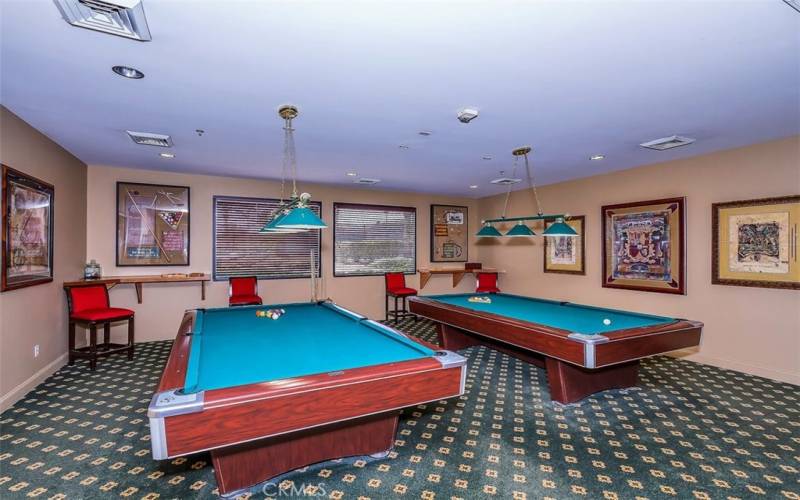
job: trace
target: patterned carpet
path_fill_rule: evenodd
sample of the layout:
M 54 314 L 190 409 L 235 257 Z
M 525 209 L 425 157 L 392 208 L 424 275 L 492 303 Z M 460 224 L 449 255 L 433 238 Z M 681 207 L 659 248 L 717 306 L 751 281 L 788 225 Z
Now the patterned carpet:
M 661 356 L 644 363 L 640 389 L 604 392 L 571 407 L 554 405 L 549 399 L 544 371 L 483 347 L 462 351 L 470 359 L 466 394 L 460 399 L 407 409 L 402 416 L 395 449 L 388 458 L 370 461 L 359 459 L 328 462 L 287 474 L 279 484 L 255 489 L 240 498 L 283 498 L 303 492 L 320 498 L 438 498 L 512 498 L 516 499 L 563 498 L 765 498 L 800 498 L 800 387 Z M 146 410 L 172 342 L 140 343 L 134 361 L 118 356 L 104 360 L 92 374 L 85 362 L 63 368 L 0 417 L 0 498 L 214 498 L 217 492 L 208 455 L 202 454 L 160 463 L 151 460 Z M 435 336 L 430 322 L 405 323 L 400 328 L 431 341 Z

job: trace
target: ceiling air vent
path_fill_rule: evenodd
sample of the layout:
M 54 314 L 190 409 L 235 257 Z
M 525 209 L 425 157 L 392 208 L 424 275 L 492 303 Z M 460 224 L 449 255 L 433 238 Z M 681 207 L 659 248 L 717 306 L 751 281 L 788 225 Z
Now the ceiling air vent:
M 172 147 L 173 143 L 170 136 L 158 134 L 141 132 L 125 131 L 136 144 L 163 147 Z
M 151 41 L 151 36 L 145 16 L 142 0 L 55 0 L 56 4 L 67 22 L 76 26 L 141 41 Z
M 380 182 L 380 179 L 362 177 L 354 181 L 352 181 L 356 184 L 368 185 L 372 185 L 376 184 Z
M 501 178 L 497 178 L 490 181 L 492 184 L 501 185 L 511 185 L 516 184 L 521 182 L 521 179 L 515 178 L 499 177 Z
M 681 136 L 674 135 L 672 136 L 658 139 L 640 144 L 641 147 L 660 151 L 682 146 L 695 142 L 695 139 Z

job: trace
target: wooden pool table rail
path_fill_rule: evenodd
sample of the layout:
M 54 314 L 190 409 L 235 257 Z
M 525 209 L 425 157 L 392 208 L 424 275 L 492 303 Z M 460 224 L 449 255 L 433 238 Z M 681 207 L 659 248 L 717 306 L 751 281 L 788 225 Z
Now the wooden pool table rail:
M 409 305 L 411 312 L 443 324 L 483 336 L 520 348 L 532 351 L 587 368 L 598 368 L 697 345 L 703 323 L 680 319 L 664 324 L 618 330 L 600 335 L 582 335 L 566 330 L 437 301 L 427 297 L 409 297 Z M 486 325 L 491 325 L 491 331 L 487 333 Z M 454 347 L 441 346 L 450 351 Z
M 423 297 L 411 297 L 409 304 L 411 312 L 436 322 L 440 345 L 445 349 L 454 351 L 477 345 L 483 345 L 534 364 L 547 370 L 551 399 L 561 403 L 573 403 L 599 391 L 633 386 L 637 384 L 639 359 L 699 345 L 703 323 L 687 320 L 675 320 L 665 324 L 612 331 L 602 335 L 585 335 L 561 329 L 449 304 Z
M 210 449 L 220 492 L 227 493 L 255 484 L 293 469 L 321 461 L 346 456 L 384 452 L 392 448 L 399 413 L 402 408 L 463 395 L 466 373 L 466 359 L 456 354 L 450 353 L 418 359 L 225 388 L 206 390 L 191 396 L 196 398 L 175 411 L 157 405 L 158 398 L 182 397 L 179 391 L 184 385 L 196 314 L 192 311 L 186 311 L 149 412 L 154 459 L 165 459 Z

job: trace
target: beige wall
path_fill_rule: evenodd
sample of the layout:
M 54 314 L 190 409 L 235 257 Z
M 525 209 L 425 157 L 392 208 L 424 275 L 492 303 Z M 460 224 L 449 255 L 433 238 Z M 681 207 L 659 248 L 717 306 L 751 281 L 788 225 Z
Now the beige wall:
M 55 229 L 54 254 L 54 280 L 50 283 L 0 293 L 0 411 L 64 363 L 67 345 L 66 304 L 61 282 L 82 276 L 86 253 L 86 165 L 20 119 L 4 107 L 0 106 L 0 159 L 2 163 L 54 185 Z M 40 355 L 34 359 L 32 347 L 37 343 L 40 347 Z
M 689 359 L 800 384 L 800 291 L 711 285 L 711 203 L 800 193 L 800 136 L 778 141 L 547 186 L 539 190 L 544 212 L 586 215 L 586 276 L 543 273 L 542 238 L 488 239 L 478 242 L 483 263 L 510 270 L 500 280 L 503 291 L 698 320 L 705 323 L 701 349 Z M 602 243 L 600 207 L 604 205 L 685 195 L 687 199 L 687 296 L 601 288 Z M 529 191 L 512 194 L 508 217 L 535 213 Z M 499 217 L 502 211 L 503 195 L 479 200 L 479 214 L 482 219 Z
M 105 275 L 175 272 L 210 272 L 212 265 L 212 196 L 217 195 L 264 197 L 279 197 L 280 185 L 276 182 L 250 179 L 180 174 L 90 165 L 88 171 L 88 202 L 87 257 L 99 261 Z M 116 181 L 172 184 L 191 186 L 191 265 L 187 267 L 115 267 Z M 333 202 L 368 203 L 417 207 L 417 265 L 422 268 L 429 262 L 429 223 L 431 202 L 469 206 L 470 227 L 475 229 L 477 221 L 476 201 L 420 194 L 302 184 L 299 188 L 311 192 L 314 200 L 323 202 L 323 218 L 330 227 L 322 232 L 322 268 L 326 294 L 338 303 L 375 319 L 383 317 L 384 286 L 382 277 L 332 277 Z M 137 304 L 135 292 L 131 285 L 121 285 L 111 290 L 111 299 L 114 306 L 133 308 L 136 312 L 136 341 L 174 338 L 183 312 L 188 308 L 227 306 L 227 282 L 210 282 L 206 301 L 201 301 L 199 284 L 158 284 L 144 285 L 143 304 Z M 266 303 L 306 301 L 311 297 L 309 279 L 261 280 L 258 291 Z M 433 276 L 423 291 L 427 294 L 474 289 L 474 279 L 466 276 L 458 288 L 453 289 L 448 276 Z M 473 237 L 469 249 L 470 261 L 478 258 Z M 418 287 L 419 275 L 406 277 L 409 286 Z M 117 327 L 113 335 L 121 335 L 125 329 Z

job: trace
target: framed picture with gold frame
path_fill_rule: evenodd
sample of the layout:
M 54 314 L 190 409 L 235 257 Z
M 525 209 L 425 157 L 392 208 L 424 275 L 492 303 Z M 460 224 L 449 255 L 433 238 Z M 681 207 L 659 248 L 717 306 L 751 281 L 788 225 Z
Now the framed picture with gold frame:
M 468 262 L 468 239 L 469 235 L 468 220 L 468 207 L 464 206 L 441 205 L 431 204 L 431 211 L 430 260 L 430 262 Z
M 573 228 L 578 234 L 577 236 L 544 237 L 544 247 L 543 271 L 547 273 L 555 273 L 585 275 L 585 216 L 570 216 L 565 222 Z M 556 219 L 545 219 L 545 229 L 554 223 Z
M 603 287 L 675 294 L 686 294 L 685 225 L 685 197 L 670 198 L 603 206 L 602 211 L 604 240 L 603 251 Z
M 798 245 L 798 228 L 800 224 L 800 195 L 717 203 L 712 204 L 712 284 L 789 289 L 800 290 L 800 261 Z

